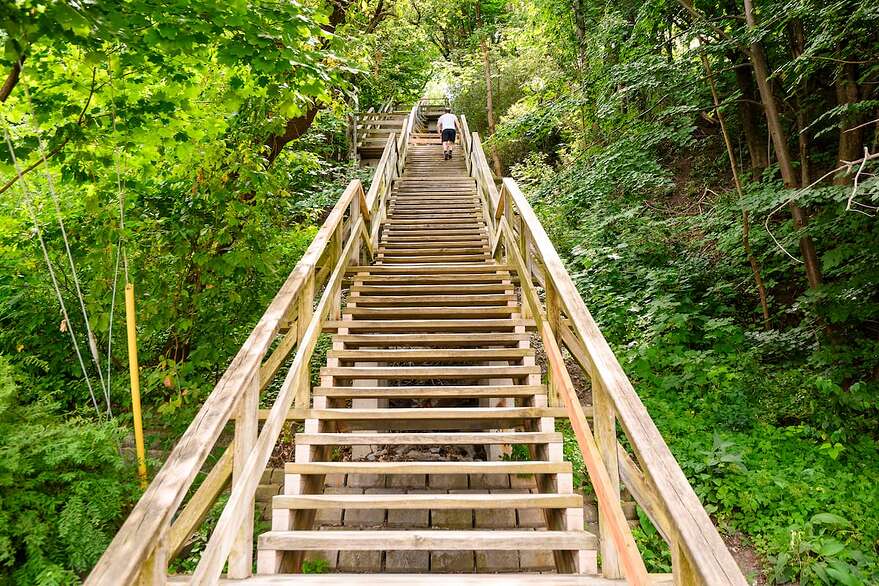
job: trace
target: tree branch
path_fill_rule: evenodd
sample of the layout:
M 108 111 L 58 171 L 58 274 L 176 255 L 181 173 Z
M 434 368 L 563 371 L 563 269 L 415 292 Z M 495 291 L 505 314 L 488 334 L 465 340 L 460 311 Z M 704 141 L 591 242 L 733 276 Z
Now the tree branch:
M 678 0 L 678 2 L 693 18 L 706 24 L 714 33 L 720 39 L 732 42 L 738 48 L 746 54 L 750 56 L 750 49 L 729 36 L 725 31 L 714 24 L 711 21 L 706 15 L 695 8 L 693 4 L 692 0 Z
M 0 103 L 4 103 L 8 98 L 19 81 L 23 63 L 25 57 L 21 56 L 13 65 L 9 73 L 0 90 Z
M 0 195 L 11 188 L 17 181 L 55 156 L 63 149 L 72 137 L 69 134 L 63 141 L 48 153 L 41 156 L 33 163 L 21 171 L 21 173 L 17 173 L 9 180 L 0 187 Z M 77 119 L 77 125 L 80 126 L 84 123 L 86 114 L 96 89 L 96 68 L 93 68 L 93 72 L 90 89 L 87 99 Z

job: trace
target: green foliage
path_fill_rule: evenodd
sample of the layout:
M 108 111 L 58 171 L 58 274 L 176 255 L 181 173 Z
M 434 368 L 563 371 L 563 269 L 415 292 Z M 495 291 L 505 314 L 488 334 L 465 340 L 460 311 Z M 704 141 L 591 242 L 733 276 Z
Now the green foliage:
M 112 422 L 94 423 L 80 417 L 59 415 L 58 405 L 49 397 L 26 404 L 22 402 L 22 387 L 16 380 L 16 374 L 6 357 L 0 355 L 0 582 L 15 584 L 74 584 L 91 568 L 114 534 L 120 517 L 136 495 L 134 468 L 122 461 L 118 450 L 124 431 Z
M 742 115 L 744 103 L 760 101 L 742 47 L 758 39 L 766 46 L 790 148 L 797 159 L 799 124 L 807 125 L 803 133 L 813 180 L 833 169 L 845 128 L 866 123 L 862 145 L 875 151 L 874 96 L 867 88 L 876 83 L 877 13 L 855 3 L 757 2 L 757 30 L 746 31 L 739 6 L 728 3 L 695 3 L 704 20 L 691 16 L 677 2 L 604 3 L 522 0 L 496 21 L 491 57 L 496 71 L 498 128 L 491 140 L 530 199 L 590 309 L 691 483 L 723 532 L 741 531 L 767 561 L 765 575 L 776 583 L 864 584 L 877 582 L 879 511 L 877 434 L 879 351 L 875 327 L 879 297 L 879 227 L 871 207 L 879 203 L 875 161 L 866 165 L 853 201 L 864 205 L 847 210 L 853 188 L 823 183 L 798 193 L 783 188 L 776 165 L 748 174 L 749 153 Z M 452 96 L 471 122 L 483 120 L 485 99 L 482 63 L 472 49 L 459 63 Z M 743 183 L 742 197 L 735 190 L 700 52 L 709 58 Z M 668 552 L 653 527 L 644 522 L 635 534 L 652 571 L 668 569 Z M 799 259 L 800 237 L 810 236 L 820 257 L 823 284 L 809 289 Z M 743 211 L 749 215 L 749 245 L 766 287 L 770 318 L 764 323 L 753 274 L 743 243 Z M 786 207 L 792 197 L 809 212 L 808 228 L 797 228 Z M 845 82 L 863 92 L 852 102 L 840 102 Z M 792 38 L 802 25 L 803 53 L 792 53 Z M 756 133 L 762 150 L 767 140 L 759 107 Z M 745 72 L 751 95 L 742 96 L 742 76 Z
M 329 563 L 323 559 L 314 559 L 312 560 L 304 560 L 302 567 L 302 573 L 307 574 L 321 574 L 329 572 Z
M 637 506 L 638 524 L 632 532 L 648 571 L 652 573 L 667 573 L 672 571 L 671 556 L 668 545 L 656 529 L 643 509 Z

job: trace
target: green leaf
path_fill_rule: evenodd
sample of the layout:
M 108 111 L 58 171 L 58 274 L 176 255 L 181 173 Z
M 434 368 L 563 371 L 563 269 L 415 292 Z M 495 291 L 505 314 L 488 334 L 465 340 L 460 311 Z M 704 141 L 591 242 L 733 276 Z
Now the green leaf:
M 831 513 L 818 513 L 811 518 L 811 523 L 820 524 L 842 526 L 846 526 L 850 525 L 849 521 L 842 517 Z

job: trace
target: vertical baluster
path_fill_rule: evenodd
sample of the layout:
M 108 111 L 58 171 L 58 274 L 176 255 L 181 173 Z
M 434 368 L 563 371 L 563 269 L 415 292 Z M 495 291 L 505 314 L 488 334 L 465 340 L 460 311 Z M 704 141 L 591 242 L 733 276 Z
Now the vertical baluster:
M 593 411 L 593 422 L 594 434 L 599 453 L 607 471 L 614 494 L 614 498 L 619 499 L 620 474 L 617 447 L 615 410 L 611 398 L 596 372 L 592 371 L 591 376 Z M 613 545 L 608 528 L 608 521 L 599 513 L 599 528 L 601 548 L 602 572 L 606 578 L 622 578 L 618 553 Z
M 558 339 L 558 330 L 560 318 L 560 313 L 559 300 L 557 292 L 551 281 L 547 280 L 545 284 L 545 294 L 546 318 L 549 326 L 552 331 L 555 338 Z M 550 378 L 547 396 L 549 406 L 556 407 L 560 405 L 557 383 Z
M 348 232 L 349 238 L 356 227 L 358 219 L 361 217 L 360 198 L 360 194 L 357 190 L 349 205 Z M 345 241 L 337 228 L 334 246 L 336 247 L 334 251 L 333 258 L 338 259 L 338 256 L 344 246 Z M 349 265 L 360 265 L 360 247 L 356 246 L 352 248 L 350 255 Z M 331 265 L 335 267 L 336 261 Z
M 246 384 L 239 402 L 235 422 L 234 454 L 232 475 L 233 489 L 243 482 L 242 471 L 246 461 L 257 441 L 259 390 L 259 375 L 258 370 Z M 250 495 L 245 507 L 247 509 L 232 546 L 228 562 L 228 576 L 232 579 L 243 579 L 252 575 L 253 555 L 253 525 L 254 495 Z
M 344 247 L 343 232 L 341 224 L 335 231 L 331 241 L 332 247 L 327 262 L 329 266 L 328 270 L 331 274 Z M 337 320 L 341 318 L 341 288 L 337 288 L 333 293 L 330 311 L 330 319 Z M 357 258 L 354 258 L 354 251 L 352 251 L 352 259 L 349 264 L 359 264 L 359 247 L 355 250 L 358 254 Z
M 298 340 L 300 344 L 304 338 L 305 334 L 313 315 L 313 302 L 315 290 L 315 279 L 314 268 L 312 267 L 300 292 L 298 301 L 299 305 L 298 324 Z M 310 372 L 307 364 L 303 366 L 298 387 L 296 391 L 294 404 L 296 408 L 308 408 L 310 405 Z M 331 257 L 330 262 L 335 264 Z

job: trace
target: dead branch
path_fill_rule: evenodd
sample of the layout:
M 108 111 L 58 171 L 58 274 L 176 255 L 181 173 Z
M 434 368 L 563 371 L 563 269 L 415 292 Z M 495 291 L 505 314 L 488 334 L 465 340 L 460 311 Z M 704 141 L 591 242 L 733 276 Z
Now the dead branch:
M 859 168 L 853 190 L 848 200 L 846 211 L 858 211 L 867 215 L 871 215 L 865 212 L 851 208 L 852 205 L 857 205 L 871 209 L 877 209 L 854 201 L 857 193 L 857 180 L 863 169 L 866 162 L 875 159 L 879 159 L 879 152 L 870 154 L 865 147 L 865 157 L 852 161 L 843 161 L 842 165 L 826 173 L 807 186 L 796 191 L 789 199 L 778 206 L 769 213 L 764 223 L 766 229 L 778 248 L 794 261 L 799 263 L 803 262 L 790 254 L 779 242 L 775 237 L 769 227 L 769 222 L 773 215 L 789 204 L 799 198 L 799 196 L 824 180 L 840 172 L 845 172 L 850 173 L 856 165 Z

